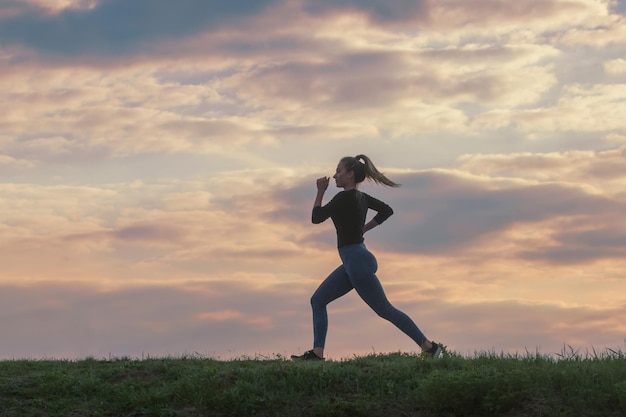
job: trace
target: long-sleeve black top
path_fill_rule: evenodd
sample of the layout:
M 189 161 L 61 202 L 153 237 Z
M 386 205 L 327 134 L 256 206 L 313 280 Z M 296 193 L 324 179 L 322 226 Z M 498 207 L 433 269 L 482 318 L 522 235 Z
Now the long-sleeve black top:
M 380 225 L 393 214 L 392 208 L 385 203 L 363 192 L 353 189 L 354 190 L 341 191 L 330 200 L 326 205 L 314 207 L 312 213 L 312 222 L 316 224 L 321 223 L 330 217 L 335 225 L 337 236 L 337 243 L 339 247 L 351 244 L 356 244 L 364 242 L 363 231 L 368 209 L 372 209 L 377 212 L 374 219 Z

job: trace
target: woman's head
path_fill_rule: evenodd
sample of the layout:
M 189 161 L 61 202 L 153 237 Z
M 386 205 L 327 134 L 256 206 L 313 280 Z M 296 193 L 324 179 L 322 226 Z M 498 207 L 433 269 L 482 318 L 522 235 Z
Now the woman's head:
M 337 181 L 337 186 L 344 188 L 345 184 L 340 184 L 340 180 L 343 182 L 353 180 L 355 185 L 363 182 L 366 178 L 378 184 L 381 184 L 392 187 L 398 187 L 401 185 L 392 181 L 377 169 L 371 160 L 365 155 L 360 154 L 354 157 L 347 156 L 341 159 L 338 168 L 335 178 Z

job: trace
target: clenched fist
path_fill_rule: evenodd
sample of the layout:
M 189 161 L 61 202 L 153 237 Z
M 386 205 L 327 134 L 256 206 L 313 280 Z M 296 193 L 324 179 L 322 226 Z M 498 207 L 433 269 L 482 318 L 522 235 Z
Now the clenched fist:
M 328 187 L 330 178 L 328 177 L 321 177 L 316 180 L 317 187 L 318 191 L 325 192 Z

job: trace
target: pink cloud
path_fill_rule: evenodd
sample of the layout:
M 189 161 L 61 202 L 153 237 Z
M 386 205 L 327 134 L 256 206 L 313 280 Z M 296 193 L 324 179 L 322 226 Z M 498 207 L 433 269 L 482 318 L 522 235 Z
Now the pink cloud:
M 36 358 L 45 357 L 68 358 L 123 356 L 133 357 L 179 355 L 192 353 L 221 358 L 292 353 L 308 347 L 311 338 L 310 319 L 306 293 L 269 288 L 265 290 L 230 284 L 208 282 L 202 285 L 205 291 L 192 291 L 183 287 L 143 286 L 105 291 L 86 285 L 60 285 L 2 286 L 0 328 L 5 336 L 0 343 L 2 358 Z M 625 308 L 560 307 L 550 304 L 532 304 L 515 302 L 452 304 L 431 299 L 416 303 L 399 303 L 399 307 L 408 312 L 428 334 L 461 354 L 472 354 L 478 351 L 514 352 L 539 351 L 545 354 L 559 353 L 565 345 L 586 349 L 619 348 L 623 341 Z M 379 318 L 353 293 L 330 305 L 329 355 L 333 358 L 376 352 L 418 351 L 409 339 L 387 322 Z

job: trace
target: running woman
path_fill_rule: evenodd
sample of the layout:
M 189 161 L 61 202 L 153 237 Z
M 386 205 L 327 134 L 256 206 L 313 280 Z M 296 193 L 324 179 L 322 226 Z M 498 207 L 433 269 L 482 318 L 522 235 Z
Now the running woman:
M 337 187 L 344 190 L 335 195 L 328 204 L 322 206 L 323 197 L 330 180 L 327 176 L 317 179 L 317 194 L 312 212 L 312 223 L 319 224 L 331 217 L 336 229 L 338 249 L 342 264 L 329 275 L 316 290 L 311 299 L 314 338 L 313 349 L 299 356 L 292 355 L 292 360 L 324 360 L 324 349 L 328 325 L 327 308 L 328 304 L 355 289 L 359 296 L 381 317 L 389 321 L 415 341 L 427 355 L 438 357 L 441 352 L 441 346 L 435 342 L 429 341 L 409 316 L 392 306 L 388 300 L 376 274 L 377 262 L 374 256 L 364 245 L 364 233 L 381 224 L 393 214 L 392 208 L 385 203 L 359 190 L 357 186 L 367 178 L 376 183 L 391 187 L 400 186 L 389 179 L 377 169 L 369 158 L 363 154 L 355 157 L 345 157 L 340 160 L 333 177 Z M 377 212 L 374 218 L 365 224 L 368 208 Z

